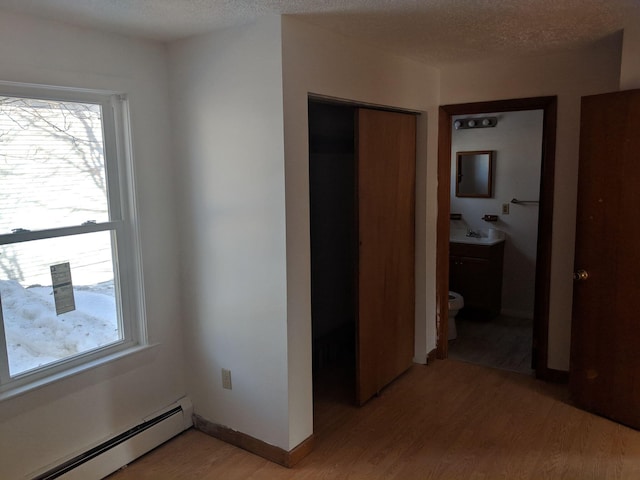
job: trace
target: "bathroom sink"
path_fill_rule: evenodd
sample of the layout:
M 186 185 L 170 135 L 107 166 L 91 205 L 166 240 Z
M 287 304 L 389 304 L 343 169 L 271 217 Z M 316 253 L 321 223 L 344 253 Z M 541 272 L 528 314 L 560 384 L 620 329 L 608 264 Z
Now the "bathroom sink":
M 499 238 L 477 237 L 468 237 L 464 235 L 451 235 L 450 238 L 450 242 L 459 243 L 481 245 L 494 245 L 499 243 L 504 242 L 504 238 Z

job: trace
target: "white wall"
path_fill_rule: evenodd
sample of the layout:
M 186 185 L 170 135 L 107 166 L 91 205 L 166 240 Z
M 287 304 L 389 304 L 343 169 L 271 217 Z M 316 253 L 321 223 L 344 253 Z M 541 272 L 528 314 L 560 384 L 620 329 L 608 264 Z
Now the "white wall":
M 174 153 L 180 168 L 180 217 L 182 272 L 185 313 L 187 381 L 195 412 L 209 421 L 227 426 L 284 449 L 289 450 L 288 420 L 285 201 L 280 18 L 268 17 L 248 26 L 229 29 L 170 44 L 170 58 Z M 222 390 L 221 368 L 231 369 L 233 390 Z
M 416 234 L 416 334 L 415 359 L 424 363 L 428 352 L 435 347 L 435 223 L 437 215 L 436 182 L 438 74 L 435 69 L 373 49 L 349 39 L 309 25 L 289 17 L 282 17 L 285 142 L 287 249 L 287 296 L 289 389 L 290 447 L 297 445 L 312 432 L 311 348 L 309 203 L 307 98 L 310 93 L 367 103 L 391 106 L 427 112 L 418 119 Z M 427 157 L 434 159 L 429 165 Z
M 360 45 L 349 40 L 285 17 L 280 30 L 280 18 L 264 18 L 254 24 L 174 43 L 170 47 L 171 92 L 174 121 L 175 156 L 181 162 L 181 218 L 183 273 L 189 391 L 196 413 L 213 422 L 221 423 L 289 451 L 312 434 L 312 409 L 307 94 L 311 92 L 353 100 L 426 111 L 437 106 L 437 71 Z M 418 207 L 418 261 L 417 356 L 426 361 L 426 353 L 435 347 L 435 232 L 426 233 L 427 222 L 435 223 L 435 165 L 427 172 L 427 118 L 419 120 Z M 221 389 L 220 368 L 232 369 L 233 391 Z M 436 143 L 434 134 L 428 150 L 435 156 Z M 423 245 L 432 244 L 432 255 L 428 259 Z M 437 122 L 429 123 L 430 136 Z
M 482 62 L 448 67 L 441 70 L 441 100 L 443 104 L 453 104 L 514 98 L 554 95 L 558 95 L 558 118 L 555 175 L 550 297 L 549 352 L 548 367 L 568 371 L 569 359 L 572 295 L 572 277 L 574 249 L 579 133 L 580 96 L 615 91 L 619 87 L 620 63 L 620 37 L 613 36 L 587 49 L 544 56 L 506 60 Z
M 159 344 L 148 350 L 57 382 L 0 403 L 0 477 L 9 479 L 26 476 L 141 422 L 144 417 L 171 403 L 185 394 L 182 378 L 182 356 L 177 271 L 177 242 L 175 218 L 174 172 L 170 155 L 166 60 L 164 48 L 154 43 L 128 39 L 22 16 L 2 13 L 0 17 L 0 80 L 118 91 L 129 94 L 130 100 L 137 193 L 141 230 L 148 325 L 150 342 Z
M 515 198 L 522 200 L 538 200 L 539 194 L 541 165 L 543 110 L 530 111 L 494 113 L 487 114 L 499 118 L 495 128 L 483 128 L 452 130 L 451 212 L 461 213 L 464 221 L 471 229 L 485 233 L 488 228 L 496 228 L 506 233 L 503 275 L 502 310 L 504 314 L 533 319 L 538 211 L 538 205 L 510 205 L 510 214 L 502 215 L 501 205 Z M 468 198 L 455 196 L 456 166 L 456 151 L 493 150 L 495 155 L 493 169 L 494 179 L 492 198 Z M 486 214 L 495 214 L 499 216 L 499 222 L 488 223 L 480 219 Z M 460 118 L 472 117 L 468 115 Z
M 108 437 L 183 395 L 181 325 L 183 318 L 187 332 L 187 380 L 196 411 L 211 421 L 222 423 L 283 448 L 293 448 L 312 432 L 308 187 L 307 94 L 312 93 L 427 112 L 418 119 L 416 360 L 421 361 L 435 345 L 435 252 L 437 144 L 437 105 L 540 95 L 559 95 L 549 349 L 549 367 L 563 369 L 568 367 L 580 95 L 616 90 L 620 81 L 619 44 L 615 38 L 586 51 L 443 68 L 440 81 L 436 70 L 377 50 L 287 17 L 263 19 L 256 24 L 172 44 L 170 53 L 173 125 L 167 104 L 165 51 L 155 44 L 5 13 L 0 14 L 0 80 L 125 91 L 130 97 L 150 338 L 158 347 L 0 403 L 0 462 L 3 478 L 20 478 Z M 637 41 L 625 43 L 623 77 L 634 71 Z M 233 391 L 221 390 L 220 367 L 232 369 Z M 175 182 L 180 184 L 180 220 L 176 222 Z M 170 127 L 174 128 L 175 167 L 171 160 Z M 178 281 L 178 251 L 182 256 L 182 286 Z M 181 310 L 178 295 L 182 289 L 186 308 Z
M 624 29 L 621 68 L 620 89 L 625 90 L 629 89 L 640 88 L 640 19 L 629 20 L 628 26 Z

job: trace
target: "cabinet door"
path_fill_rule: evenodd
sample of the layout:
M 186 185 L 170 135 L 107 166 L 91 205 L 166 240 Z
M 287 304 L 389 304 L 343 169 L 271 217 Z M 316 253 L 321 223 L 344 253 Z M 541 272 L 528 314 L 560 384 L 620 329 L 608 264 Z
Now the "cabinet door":
M 458 272 L 458 283 L 460 287 L 460 293 L 464 298 L 465 306 L 471 308 L 484 309 L 489 307 L 489 303 L 493 286 L 490 274 L 490 263 L 487 259 L 467 257 L 459 257 Z
M 358 191 L 359 270 L 358 275 L 357 402 L 362 404 L 411 366 L 414 346 L 414 223 L 416 119 L 414 115 L 364 109 L 359 109 L 357 119 L 357 169 Z

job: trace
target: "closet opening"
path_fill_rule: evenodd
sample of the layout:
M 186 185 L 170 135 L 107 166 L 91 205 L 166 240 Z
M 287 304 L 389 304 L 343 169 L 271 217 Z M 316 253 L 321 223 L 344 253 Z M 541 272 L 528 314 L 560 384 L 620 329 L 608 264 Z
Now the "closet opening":
M 312 346 L 314 397 L 345 403 L 355 403 L 357 290 L 358 240 L 357 223 L 355 117 L 356 107 L 310 99 L 308 107 L 309 129 L 310 232 L 311 236 L 311 278 Z
M 414 354 L 415 306 L 415 224 L 416 114 L 394 110 L 309 99 L 309 145 L 312 345 L 315 401 L 322 395 L 328 395 L 341 401 L 363 405 L 411 366 Z

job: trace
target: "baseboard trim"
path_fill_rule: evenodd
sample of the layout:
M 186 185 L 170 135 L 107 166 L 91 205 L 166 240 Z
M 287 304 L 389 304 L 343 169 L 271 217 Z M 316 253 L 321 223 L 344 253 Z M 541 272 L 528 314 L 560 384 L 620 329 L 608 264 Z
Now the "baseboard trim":
M 437 349 L 434 349 L 430 351 L 427 356 L 427 365 L 428 365 L 434 362 L 437 358 Z
M 209 421 L 194 413 L 193 418 L 193 423 L 195 428 L 211 436 L 257 455 L 285 467 L 291 468 L 312 451 L 314 442 L 313 434 L 289 452 L 285 450 L 255 438 L 249 435 Z
M 569 384 L 569 372 L 565 371 L 548 368 L 543 368 L 536 371 L 536 376 L 537 378 L 550 383 L 565 384 Z
M 292 450 L 288 452 L 288 458 L 285 466 L 290 468 L 298 463 L 309 454 L 310 454 L 313 449 L 315 441 L 313 435 L 311 435 Z

